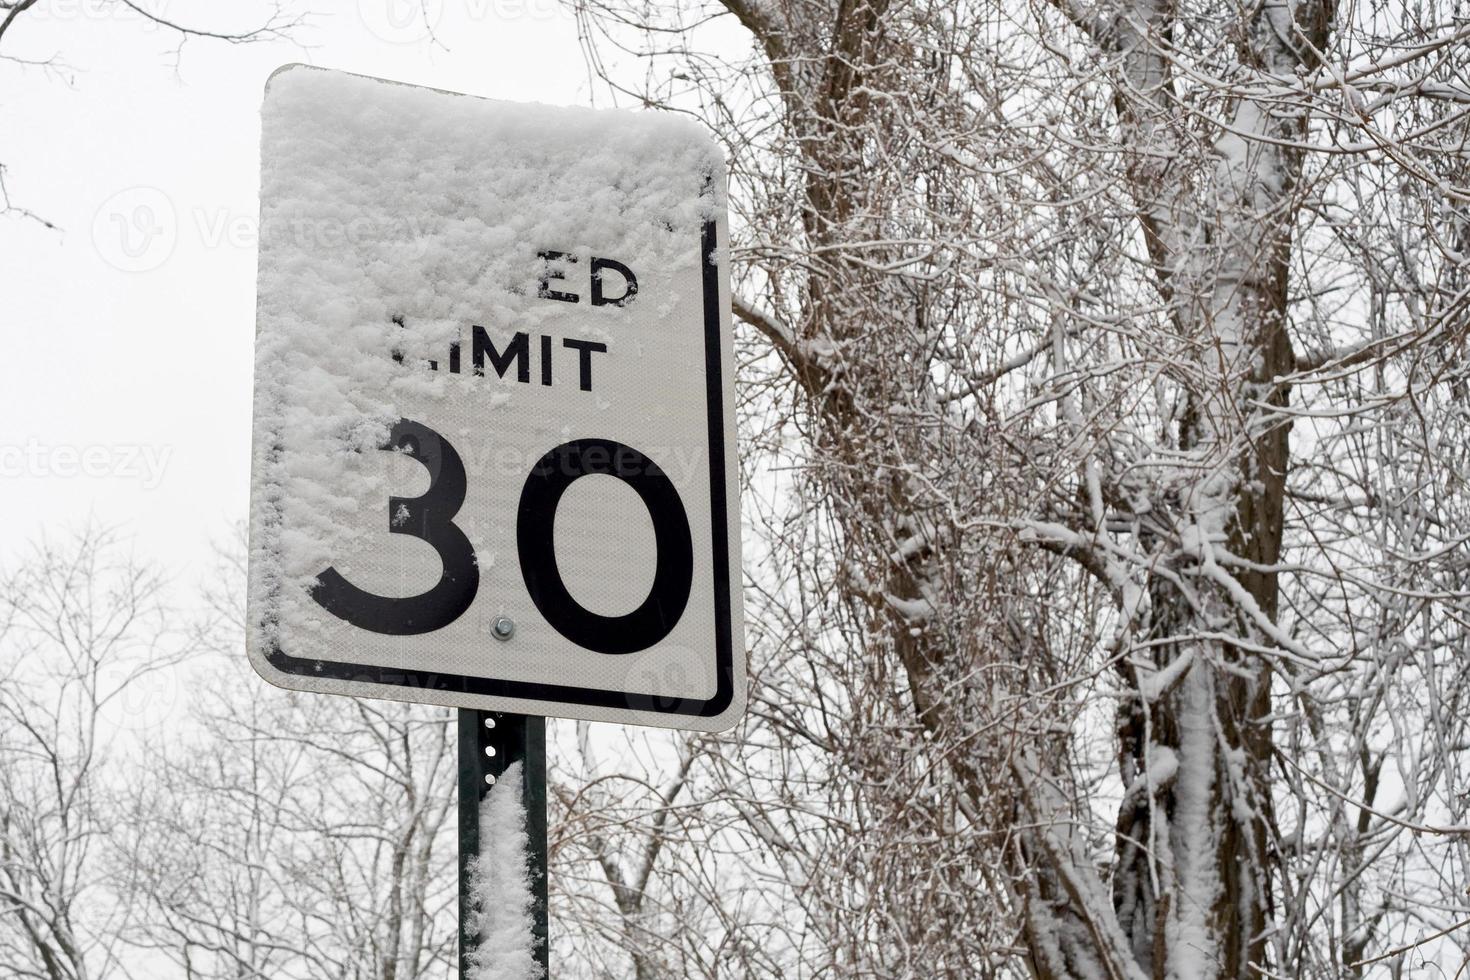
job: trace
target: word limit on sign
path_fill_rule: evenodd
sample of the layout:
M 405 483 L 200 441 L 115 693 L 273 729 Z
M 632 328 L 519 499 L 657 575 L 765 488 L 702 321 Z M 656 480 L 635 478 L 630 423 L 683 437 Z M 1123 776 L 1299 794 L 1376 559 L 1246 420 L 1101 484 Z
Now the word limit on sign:
M 509 340 L 498 348 L 483 325 L 471 325 L 471 374 L 484 377 L 487 365 L 503 380 L 514 365 L 514 380 L 523 384 L 531 383 L 532 373 L 530 335 L 524 332 L 515 332 Z M 606 353 L 609 348 L 604 343 L 564 337 L 559 347 L 576 352 L 578 386 L 583 391 L 592 391 L 592 355 Z M 552 386 L 554 378 L 554 353 L 557 349 L 554 337 L 539 335 L 539 379 L 542 386 Z M 447 367 L 450 374 L 462 374 L 461 343 L 455 340 L 449 346 Z M 396 362 L 403 363 L 406 355 L 400 350 L 393 350 L 392 355 Z M 427 360 L 430 371 L 439 371 L 439 361 Z M 403 326 L 403 318 L 396 318 L 395 322 Z
M 502 380 L 514 365 L 516 382 L 530 384 L 532 374 L 530 334 L 518 331 L 498 348 L 483 325 L 471 325 L 471 362 L 473 375 L 485 376 L 487 363 Z M 592 306 L 626 306 L 637 296 L 637 277 L 628 266 L 614 259 L 591 256 L 589 301 Z M 546 263 L 538 284 L 538 298 L 578 304 L 580 296 L 558 285 L 567 281 L 563 267 L 577 263 L 575 254 L 543 249 L 537 255 Z M 605 343 L 564 337 L 559 346 L 576 352 L 578 385 L 582 391 L 592 391 L 592 355 L 606 353 L 608 349 Z M 539 379 L 542 386 L 553 385 L 555 338 L 542 334 L 539 339 Z M 447 370 L 453 374 L 462 374 L 461 341 L 453 341 L 449 347 Z M 621 278 L 622 288 L 618 295 L 609 297 L 604 290 L 604 276 L 613 271 Z M 405 354 L 400 350 L 393 350 L 394 360 L 403 364 Z M 439 371 L 439 361 L 430 359 L 427 363 L 430 370 Z M 394 323 L 405 325 L 402 317 L 394 317 Z

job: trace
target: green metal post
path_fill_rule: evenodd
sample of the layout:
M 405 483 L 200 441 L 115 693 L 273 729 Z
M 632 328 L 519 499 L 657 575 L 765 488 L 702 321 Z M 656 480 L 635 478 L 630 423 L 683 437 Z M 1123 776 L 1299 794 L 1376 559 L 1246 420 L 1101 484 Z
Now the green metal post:
M 512 763 L 521 762 L 521 791 L 527 815 L 527 863 L 534 894 L 533 923 L 534 949 L 544 972 L 548 968 L 545 719 L 540 717 L 460 708 L 458 727 L 459 753 L 459 844 L 460 978 L 468 977 L 467 955 L 479 938 L 466 933 L 470 901 L 467 870 L 468 860 L 479 853 L 479 811 L 481 801 Z

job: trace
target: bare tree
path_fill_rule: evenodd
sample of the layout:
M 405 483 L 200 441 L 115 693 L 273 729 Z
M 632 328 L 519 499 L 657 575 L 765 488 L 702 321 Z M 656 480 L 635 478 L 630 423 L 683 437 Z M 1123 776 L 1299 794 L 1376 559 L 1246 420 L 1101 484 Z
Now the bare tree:
M 624 729 L 621 740 L 600 745 L 589 722 L 575 722 L 549 753 L 550 859 L 553 896 L 551 914 L 555 923 L 553 948 L 557 961 L 595 964 L 599 975 L 618 976 L 625 957 L 636 980 L 706 976 L 704 932 L 692 926 L 710 905 L 697 894 L 702 883 L 686 881 L 676 889 L 666 872 L 662 888 L 651 887 L 665 848 L 694 852 L 698 846 L 683 824 L 694 805 L 684 797 L 703 736 L 682 734 L 673 738 Z M 606 756 L 641 762 L 642 775 L 603 761 Z M 663 786 L 652 783 L 665 760 L 673 769 Z M 687 894 L 692 883 L 696 896 Z
M 130 22 L 162 29 L 174 38 L 174 66 L 177 71 L 186 44 L 193 38 L 235 45 L 286 39 L 306 22 L 306 14 L 293 12 L 284 0 L 266 0 L 243 11 L 248 21 L 229 14 L 220 17 L 215 26 L 189 22 L 168 15 L 166 4 L 158 0 L 84 0 L 71 6 L 74 13 L 87 9 L 91 17 L 109 19 L 125 25 Z M 24 38 L 26 25 L 37 16 L 38 0 L 0 0 L 0 67 L 15 71 L 38 70 L 59 74 L 70 69 L 56 52 L 32 53 Z M 0 215 L 34 221 L 49 229 L 57 227 L 39 214 L 14 202 L 6 182 L 7 166 L 0 161 Z
M 138 869 L 144 911 L 128 935 L 137 945 L 159 951 L 177 964 L 185 976 L 204 978 L 327 978 L 388 980 L 450 973 L 455 957 L 454 741 L 443 711 L 428 713 L 405 705 L 349 702 L 259 690 L 258 679 L 241 674 L 232 698 L 207 710 L 200 743 L 157 757 L 127 834 L 128 862 Z
M 451 973 L 456 961 L 456 752 L 452 711 L 414 705 L 298 694 L 271 688 L 255 676 L 239 649 L 243 626 L 243 547 L 226 550 L 217 582 L 208 592 L 215 614 L 212 648 L 192 661 L 190 689 L 205 692 L 194 704 L 194 725 L 153 745 L 130 803 L 131 817 L 116 835 L 123 863 L 135 872 L 138 911 L 126 935 L 136 946 L 163 954 L 190 978 L 244 980 L 399 980 Z
M 762 541 L 751 583 L 758 675 L 748 727 L 693 768 L 702 843 L 746 841 L 784 893 L 787 922 L 742 913 L 731 896 L 711 896 L 711 913 L 773 958 L 768 975 L 1127 977 L 1341 976 L 1428 960 L 1454 972 L 1465 919 L 1464 621 L 1466 227 L 1470 25 L 1453 5 L 1295 1 L 1226 6 L 1147 0 L 994 4 L 732 0 L 697 8 L 585 0 L 578 5 L 590 58 L 618 92 L 704 117 L 729 145 L 738 280 L 735 313 L 745 322 L 745 435 L 753 477 L 746 510 Z
M 128 702 L 158 672 L 170 670 L 182 653 L 160 602 L 160 579 L 155 571 L 138 563 L 107 533 L 92 528 L 60 544 L 44 542 L 32 548 L 18 566 L 0 575 L 0 974 L 40 980 L 84 980 L 122 973 L 122 932 L 133 911 L 126 899 L 132 887 L 130 872 L 107 861 L 121 783 L 112 766 L 125 760 L 117 749 L 117 730 L 129 710 L 148 711 L 147 701 Z

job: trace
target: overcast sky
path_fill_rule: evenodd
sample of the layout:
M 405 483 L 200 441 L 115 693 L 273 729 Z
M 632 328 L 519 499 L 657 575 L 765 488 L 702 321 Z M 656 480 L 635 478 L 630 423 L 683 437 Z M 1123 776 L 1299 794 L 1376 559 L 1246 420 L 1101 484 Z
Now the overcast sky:
M 59 232 L 13 216 L 0 219 L 5 354 L 0 359 L 0 499 L 8 519 L 0 543 L 0 563 L 43 533 L 56 534 L 94 519 L 130 535 L 139 554 L 163 562 L 174 581 L 189 584 L 211 566 L 211 549 L 247 511 L 260 105 L 264 80 L 280 64 L 298 61 L 502 99 L 585 105 L 608 100 L 587 78 L 572 17 L 550 0 L 431 0 L 429 10 L 442 46 L 427 43 L 415 0 L 345 0 L 292 35 L 298 41 L 236 46 L 191 39 L 176 56 L 177 37 L 104 0 L 43 0 L 5 39 L 5 54 L 33 59 L 56 58 L 68 67 L 54 72 L 0 61 L 0 154 L 13 202 L 59 225 Z M 175 21 L 216 28 L 238 26 L 257 5 L 168 0 L 154 7 Z

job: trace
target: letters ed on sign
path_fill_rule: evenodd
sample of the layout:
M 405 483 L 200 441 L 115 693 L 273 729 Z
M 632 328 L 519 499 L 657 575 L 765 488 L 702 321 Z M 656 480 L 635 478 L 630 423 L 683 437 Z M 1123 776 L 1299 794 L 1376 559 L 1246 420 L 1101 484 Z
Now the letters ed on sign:
M 719 153 L 696 125 L 654 114 L 596 112 L 501 103 L 296 66 L 272 76 L 263 109 L 261 221 L 311 223 L 352 217 L 361 227 L 383 229 L 325 249 L 309 235 L 263 239 L 260 251 L 249 605 L 251 662 L 269 681 L 296 689 L 711 731 L 730 726 L 743 710 L 744 676 L 722 165 Z

